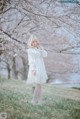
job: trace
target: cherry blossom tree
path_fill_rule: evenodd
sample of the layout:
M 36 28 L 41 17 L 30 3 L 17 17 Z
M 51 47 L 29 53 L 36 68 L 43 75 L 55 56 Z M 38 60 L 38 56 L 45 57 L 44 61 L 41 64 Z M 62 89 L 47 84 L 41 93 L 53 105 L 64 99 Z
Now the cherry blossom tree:
M 76 72 L 80 74 L 80 5 L 79 1 L 73 3 L 69 3 L 61 2 L 58 0 L 30 0 L 1 0 L 0 3 L 0 24 L 1 22 L 0 29 L 0 57 L 1 71 L 3 68 L 3 61 L 6 65 L 6 69 L 8 73 L 8 78 L 12 78 L 19 79 L 21 76 L 21 79 L 26 79 L 28 70 L 27 51 L 26 53 L 27 47 L 27 42 L 31 34 L 35 34 L 38 38 L 48 53 L 48 57 L 45 60 L 47 70 L 49 78 L 50 79 L 60 78 L 64 80 L 69 75 L 67 74 Z M 21 63 L 21 68 L 20 66 Z

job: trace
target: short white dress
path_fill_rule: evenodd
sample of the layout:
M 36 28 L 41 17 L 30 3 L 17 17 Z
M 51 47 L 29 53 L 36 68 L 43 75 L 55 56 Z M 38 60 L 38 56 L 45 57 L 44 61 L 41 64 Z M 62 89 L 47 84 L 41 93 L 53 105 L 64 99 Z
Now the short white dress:
M 40 84 L 46 83 L 46 82 L 48 78 L 48 77 L 45 66 L 44 62 L 43 57 L 47 57 L 47 51 L 43 49 L 34 48 L 30 47 L 32 48 L 27 49 L 28 57 L 28 63 L 29 67 L 27 79 L 26 83 L 29 84 L 39 83 Z M 33 75 L 31 71 L 32 70 L 34 70 L 32 69 L 36 70 L 36 75 Z

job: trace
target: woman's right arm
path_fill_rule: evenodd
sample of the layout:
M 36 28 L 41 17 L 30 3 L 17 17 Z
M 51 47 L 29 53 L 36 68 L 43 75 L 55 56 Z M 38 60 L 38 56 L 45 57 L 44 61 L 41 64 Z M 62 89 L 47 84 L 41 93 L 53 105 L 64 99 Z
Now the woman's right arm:
M 35 54 L 31 51 L 33 50 L 28 49 L 27 51 L 28 55 L 28 63 L 31 68 L 32 72 L 35 72 L 36 70 L 36 65 L 35 58 Z

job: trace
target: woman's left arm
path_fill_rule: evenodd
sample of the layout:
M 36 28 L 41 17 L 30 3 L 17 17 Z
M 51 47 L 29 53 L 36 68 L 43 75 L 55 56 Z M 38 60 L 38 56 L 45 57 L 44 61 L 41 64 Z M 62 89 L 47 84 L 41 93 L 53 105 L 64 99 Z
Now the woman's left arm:
M 47 53 L 48 54 L 46 50 L 42 47 L 41 46 L 40 50 L 43 57 L 47 57 Z

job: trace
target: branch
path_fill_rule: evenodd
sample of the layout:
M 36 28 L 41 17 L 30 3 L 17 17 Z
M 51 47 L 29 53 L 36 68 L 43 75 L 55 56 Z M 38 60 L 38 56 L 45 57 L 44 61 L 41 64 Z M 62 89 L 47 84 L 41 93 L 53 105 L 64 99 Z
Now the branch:
M 4 33 L 6 35 L 11 39 L 19 43 L 27 45 L 26 44 L 28 43 L 22 42 L 13 37 L 8 33 L 4 31 L 1 29 L 0 30 L 0 31 Z
M 21 24 L 25 16 L 18 22 L 18 23 L 15 28 L 14 28 L 12 32 L 14 32 L 17 27 Z
M 18 6 L 17 6 L 14 8 L 22 12 L 26 15 L 27 15 L 27 12 L 37 16 L 44 17 L 48 20 L 55 24 L 57 26 L 53 28 L 61 27 L 59 24 L 49 18 L 52 18 L 57 19 L 55 17 L 46 15 L 41 13 L 36 13 L 25 8 L 22 8 Z

